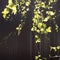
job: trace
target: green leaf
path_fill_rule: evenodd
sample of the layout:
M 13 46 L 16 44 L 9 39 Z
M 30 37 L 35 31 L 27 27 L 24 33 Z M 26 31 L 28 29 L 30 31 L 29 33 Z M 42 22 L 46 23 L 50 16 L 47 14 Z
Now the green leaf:
M 35 56 L 35 60 L 38 60 L 39 57 L 37 56 Z
M 44 28 L 41 28 L 40 31 L 43 32 L 44 30 Z
M 41 41 L 39 37 L 37 40 L 36 38 L 36 43 L 40 43 Z
M 17 12 L 17 10 L 15 5 L 10 9 L 12 9 L 12 13 L 14 13 L 14 16 Z
M 12 5 L 13 4 L 12 0 L 8 0 L 8 5 Z
M 55 28 L 58 33 L 58 29 L 59 27 L 56 23 L 55 27 L 57 28 Z
M 56 12 L 50 11 L 46 11 L 46 14 L 53 16 L 55 13 Z
M 56 53 L 57 49 L 56 47 L 50 47 L 50 51 L 51 50 L 53 49 Z
M 35 35 L 35 38 L 39 38 L 38 35 Z
M 6 17 L 9 12 L 9 11 L 6 7 L 3 12 L 2 10 L 3 18 L 7 18 Z
M 30 5 L 30 4 L 29 0 L 28 2 L 25 3 L 27 7 L 28 6 Z
M 49 27 L 45 30 L 48 32 L 51 32 L 51 27 Z
M 40 33 L 40 30 L 38 29 L 35 31 L 38 33 Z
M 45 3 L 43 2 L 41 2 L 41 7 L 46 8 Z
M 60 46 L 57 46 L 57 49 L 60 49 Z
M 50 16 L 47 16 L 43 21 L 43 22 L 47 22 L 50 18 Z
M 37 28 L 41 28 L 43 24 L 41 21 L 40 24 L 39 22 L 37 26 L 39 27 Z

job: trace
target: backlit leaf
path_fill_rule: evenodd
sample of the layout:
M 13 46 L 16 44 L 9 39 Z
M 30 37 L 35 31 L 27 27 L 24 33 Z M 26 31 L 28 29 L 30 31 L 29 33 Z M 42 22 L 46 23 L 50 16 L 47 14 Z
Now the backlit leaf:
M 51 32 L 51 27 L 49 27 L 45 30 L 48 32 Z
M 6 17 L 9 12 L 9 11 L 6 7 L 3 12 L 2 10 L 3 17 L 6 18 Z
M 42 27 L 43 23 L 41 22 L 42 23 L 38 23 L 38 28 Z
M 43 21 L 43 22 L 47 22 L 50 18 L 50 16 L 47 16 Z

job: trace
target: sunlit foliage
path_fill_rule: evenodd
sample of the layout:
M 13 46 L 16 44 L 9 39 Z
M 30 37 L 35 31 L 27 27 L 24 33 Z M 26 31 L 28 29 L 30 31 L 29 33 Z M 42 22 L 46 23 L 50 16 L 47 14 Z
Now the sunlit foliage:
M 26 22 L 22 22 L 22 24 L 21 22 L 17 28 L 16 26 L 16 30 L 18 31 L 18 36 L 19 36 L 23 27 L 25 23 Z
M 51 45 L 50 50 L 51 52 L 52 48 L 55 52 L 60 49 L 60 46 L 56 46 L 52 47 Z
M 37 55 L 39 56 L 35 56 L 35 60 L 42 60 L 41 57 L 41 55 Z
M 57 20 L 55 18 L 56 10 L 54 10 L 52 4 L 54 4 L 54 3 L 58 1 L 56 0 L 48 0 L 48 5 L 46 0 L 45 2 L 44 0 L 44 2 L 40 0 L 36 0 L 34 3 L 35 5 L 34 12 L 34 16 L 32 20 L 33 22 L 32 26 L 31 31 L 35 32 L 36 35 L 35 36 L 36 42 L 37 44 L 41 42 L 40 35 L 43 34 L 47 34 L 52 32 L 52 27 L 51 26 L 47 26 L 47 22 L 50 21 L 55 20 L 53 21 Z M 58 33 L 58 28 L 59 28 L 57 24 L 55 22 L 55 29 Z M 52 50 L 53 48 L 55 52 L 56 51 L 58 50 L 54 47 L 49 48 Z M 35 60 L 39 60 L 39 57 L 37 56 L 35 56 Z M 45 16 L 44 17 L 44 15 L 45 15 Z M 53 20 L 53 18 L 54 18 L 54 19 Z M 39 46 L 38 45 L 38 47 L 39 47 Z M 41 60 L 42 60 L 42 59 L 41 58 Z
M 11 14 L 15 14 L 14 15 L 17 13 L 16 6 L 12 1 L 13 0 L 8 0 L 8 4 L 4 10 L 3 12 L 2 10 L 3 18 L 5 18 L 9 17 L 10 10 L 11 10 Z
M 19 0 L 21 1 L 15 0 L 15 3 L 13 3 L 13 0 L 8 0 L 8 5 L 6 5 L 6 8 L 2 11 L 3 17 L 3 18 L 7 19 L 10 18 L 11 13 L 12 14 L 16 15 L 17 13 L 21 14 L 23 18 L 26 16 L 27 11 L 29 11 L 29 6 L 31 2 L 30 0 L 24 1 L 26 0 Z M 22 28 L 24 24 L 23 23 L 25 23 L 23 19 L 23 21 L 21 24 L 21 21 L 18 27 L 15 29 L 18 31 L 18 35 L 19 35 L 21 31 L 19 31 L 23 29 Z
M 46 35 L 52 32 L 52 28 L 51 25 L 47 25 L 47 22 L 51 21 L 50 22 L 52 21 L 54 23 L 56 32 L 58 32 L 58 30 L 59 26 L 57 25 L 56 21 L 55 17 L 56 19 L 56 11 L 57 10 L 53 9 L 53 7 L 54 9 L 53 4 L 57 2 L 59 0 L 48 0 L 48 4 L 46 0 L 45 1 L 39 0 L 35 0 L 34 3 L 34 8 L 33 12 L 34 16 L 33 15 L 32 21 L 33 23 L 32 24 L 31 31 L 35 33 L 35 43 L 37 44 L 41 43 L 42 39 L 41 41 L 41 36 L 39 36 L 45 34 Z M 3 18 L 8 19 L 10 16 L 10 14 L 16 15 L 17 13 L 22 14 L 20 15 L 24 18 L 28 17 L 26 16 L 27 12 L 31 9 L 29 7 L 31 3 L 31 0 L 19 0 L 21 1 L 15 0 L 14 4 L 13 1 L 14 0 L 8 0 L 8 5 L 6 5 L 6 8 L 2 11 L 3 17 Z M 21 21 L 18 27 L 16 27 L 16 29 L 18 32 L 18 37 L 20 34 L 22 29 L 25 24 L 25 22 L 23 19 L 22 23 Z M 58 46 L 56 47 L 50 47 L 50 50 L 54 49 L 54 51 L 57 51 L 57 49 L 60 49 L 60 47 Z M 41 57 L 38 53 L 38 56 L 35 56 L 35 60 L 37 60 Z M 45 57 L 44 59 L 46 60 Z M 40 60 L 42 60 L 41 58 Z M 59 9 L 59 11 L 60 11 L 60 10 Z

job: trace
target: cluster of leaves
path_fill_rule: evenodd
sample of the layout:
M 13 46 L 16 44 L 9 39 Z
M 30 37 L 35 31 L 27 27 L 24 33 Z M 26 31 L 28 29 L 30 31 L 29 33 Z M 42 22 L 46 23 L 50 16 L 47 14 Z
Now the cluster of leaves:
M 58 55 L 56 53 L 60 50 L 60 46 L 50 46 L 50 52 L 52 52 L 52 54 L 49 54 L 49 57 L 56 56 L 54 57 L 58 57 Z
M 50 5 L 55 2 L 55 0 L 54 1 L 53 0 L 51 1 L 49 0 L 49 2 L 47 6 L 46 1 L 44 2 L 38 0 L 38 1 L 35 1 L 35 9 L 34 9 L 34 16 L 32 20 L 33 21 L 33 26 L 32 28 L 31 31 L 34 31 L 38 33 L 45 34 L 45 33 L 48 33 L 51 32 L 51 26 L 49 26 L 47 27 L 47 25 L 46 22 L 48 22 L 51 19 L 52 20 L 53 17 L 55 17 L 55 15 L 56 14 L 55 11 L 52 10 L 52 11 L 49 11 L 54 8 L 51 6 Z M 56 30 L 58 29 L 58 26 L 56 25 Z M 44 12 L 46 12 L 44 17 Z M 45 11 L 46 10 L 46 11 Z M 46 16 L 46 17 L 45 17 Z
M 13 3 L 13 0 L 8 0 L 8 5 L 7 4 L 3 11 L 2 11 L 3 17 L 4 19 L 9 19 L 10 18 L 10 15 L 14 14 L 13 15 L 16 15 L 17 13 L 21 14 L 22 18 L 25 18 L 26 14 L 29 11 L 29 6 L 31 2 L 30 0 L 26 0 L 26 1 L 25 0 L 20 0 L 19 2 L 18 0 L 15 0 L 15 2 Z M 18 36 L 20 33 L 24 24 L 25 24 L 24 20 L 22 19 L 20 20 L 21 21 L 18 27 L 16 29 L 18 31 Z M 22 21 L 21 20 L 22 20 Z M 24 23 L 24 24 L 23 23 Z
M 56 2 L 58 0 L 49 0 L 47 5 L 47 2 L 46 4 L 47 1 L 44 1 L 44 2 L 40 0 L 36 0 L 34 3 L 35 7 L 34 12 L 34 16 L 32 20 L 34 22 L 32 24 L 33 26 L 31 30 L 32 31 L 34 31 L 40 34 L 40 33 L 43 34 L 50 33 L 51 31 L 51 26 L 49 26 L 47 27 L 46 21 L 47 23 L 50 19 L 52 19 L 50 20 L 55 19 L 56 10 L 52 10 L 53 8 L 52 4 Z M 8 0 L 8 4 L 4 10 L 3 12 L 2 10 L 3 18 L 9 18 L 10 14 L 10 13 L 15 15 L 15 13 L 16 15 L 18 11 L 22 16 L 26 16 L 24 15 L 28 12 L 26 11 L 29 11 L 29 6 L 31 2 L 30 0 L 24 1 L 26 0 L 19 0 L 21 1 L 15 0 L 15 2 L 14 4 L 12 0 Z M 56 29 L 58 32 L 58 26 L 56 23 Z M 45 11 L 46 13 L 44 13 Z M 45 16 L 43 15 L 45 14 Z
M 37 60 L 41 59 L 41 55 L 37 55 L 39 56 L 35 56 L 35 60 Z
M 13 13 L 15 15 L 17 12 L 16 6 L 18 5 L 16 5 L 11 1 L 13 0 L 8 0 L 8 4 L 4 10 L 3 12 L 2 10 L 3 18 L 7 19 L 5 18 L 9 18 L 10 14 L 10 11 L 12 15 Z
M 56 47 L 51 46 L 50 49 L 50 51 L 54 50 L 55 52 L 60 49 L 60 46 L 56 46 Z
M 22 29 L 25 24 L 25 20 L 24 20 L 26 16 L 26 14 L 29 10 L 29 6 L 31 2 L 30 0 L 24 1 L 26 0 L 20 0 L 19 4 L 17 0 L 16 3 L 18 10 L 17 8 L 18 12 L 19 13 L 20 13 L 23 19 L 20 20 L 21 22 L 18 27 L 16 29 L 18 32 L 18 36 L 19 36 Z M 23 21 L 21 21 L 21 20 L 22 20 Z
M 47 58 L 43 57 L 45 58 L 41 58 L 41 55 L 37 55 L 36 57 L 35 55 L 35 60 L 47 60 Z
M 19 12 L 23 15 L 21 16 L 25 16 L 25 15 L 29 10 L 29 6 L 31 2 L 30 0 L 24 1 L 26 0 L 21 0 L 19 4 L 20 8 L 19 7 Z
M 37 43 L 41 42 L 41 40 L 39 36 L 37 35 L 35 35 L 36 42 L 35 40 L 36 44 Z
M 12 0 L 8 0 L 8 5 L 6 5 L 6 8 L 4 10 L 3 12 L 2 10 L 3 18 L 7 19 L 5 18 L 9 18 L 10 14 L 15 14 L 13 15 L 17 14 L 18 11 L 21 15 L 25 15 L 27 12 L 28 11 L 29 11 L 30 0 L 24 1 L 26 0 L 20 0 L 22 1 L 15 0 L 15 2 L 14 4 Z
M 51 21 L 54 22 L 55 24 L 55 28 L 58 33 L 58 30 L 59 26 L 57 25 L 55 21 L 56 19 L 55 20 L 56 16 L 56 11 L 57 10 L 53 9 L 53 7 L 54 9 L 53 4 L 57 2 L 59 0 L 48 0 L 48 2 L 45 0 L 46 1 L 39 0 L 35 0 L 34 3 L 34 13 L 33 11 L 34 15 L 34 18 L 33 16 L 32 21 L 33 21 L 31 31 L 35 32 L 35 37 L 36 41 L 35 39 L 36 43 L 35 41 L 36 44 L 41 42 L 40 33 L 42 35 L 43 34 L 47 34 L 52 32 L 52 28 L 49 24 L 47 27 L 47 22 Z M 25 18 L 26 14 L 29 10 L 29 6 L 31 2 L 31 0 L 22 0 L 18 1 L 20 0 L 15 0 L 14 4 L 13 1 L 14 0 L 8 0 L 8 4 L 4 10 L 3 12 L 2 10 L 3 18 L 5 18 L 6 19 L 10 17 L 10 14 L 12 14 L 16 15 L 17 13 L 21 14 L 22 17 Z M 16 29 L 18 31 L 18 35 L 20 35 L 21 29 L 22 31 L 23 26 L 25 23 L 23 19 L 21 20 L 23 20 Z M 35 60 L 38 60 L 40 56 L 41 55 L 37 55 L 36 57 L 35 55 Z M 55 49 L 55 51 L 56 51 L 55 47 L 51 47 L 51 49 Z M 59 49 L 58 47 L 57 49 Z M 52 21 L 52 20 L 53 20 L 54 21 Z
M 48 4 L 46 0 L 45 1 L 37 0 L 34 2 L 35 7 L 34 12 L 34 16 L 32 20 L 33 21 L 31 31 L 35 32 L 35 35 L 36 43 L 40 43 L 41 41 L 40 34 L 47 34 L 52 32 L 52 28 L 49 24 L 47 27 L 47 22 L 50 21 L 52 21 L 53 22 L 53 24 L 56 19 L 55 20 L 56 15 L 55 17 L 56 12 L 57 11 L 53 9 L 53 4 L 57 2 L 57 0 L 48 0 Z M 58 28 L 59 28 L 57 24 L 55 22 L 55 28 L 58 33 Z M 37 59 L 35 60 L 38 60 L 38 56 L 34 57 Z M 53 21 L 51 20 L 54 20 L 54 21 Z
M 16 26 L 16 30 L 18 31 L 18 36 L 19 36 L 23 27 L 25 23 L 26 22 L 21 21 L 21 22 L 17 28 Z

